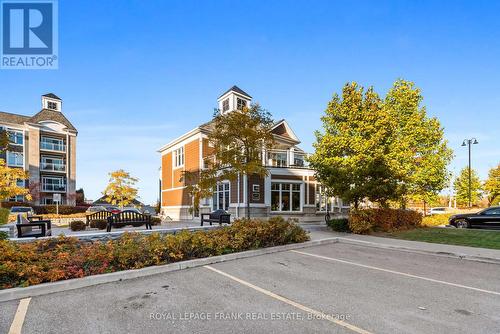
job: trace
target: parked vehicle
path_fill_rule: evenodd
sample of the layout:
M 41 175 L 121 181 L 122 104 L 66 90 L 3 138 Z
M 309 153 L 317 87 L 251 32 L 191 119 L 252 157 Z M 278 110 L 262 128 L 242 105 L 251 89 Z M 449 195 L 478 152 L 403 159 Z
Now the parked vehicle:
M 118 207 L 114 206 L 109 206 L 105 209 L 108 211 L 114 214 L 117 214 L 121 212 L 121 211 Z
M 491 207 L 480 211 L 476 213 L 460 214 L 454 215 L 449 218 L 449 224 L 458 228 L 500 228 L 500 205 L 495 207 Z
M 127 211 L 131 211 L 141 214 L 143 213 L 138 209 L 134 207 L 124 207 L 121 211 L 122 212 Z
M 434 207 L 436 208 L 431 208 L 428 213 L 429 215 L 442 214 L 446 214 L 448 213 L 445 207 Z
M 10 214 L 26 213 L 27 215 L 31 215 L 30 216 L 35 214 L 34 210 L 30 207 L 14 206 L 10 209 Z
M 89 207 L 86 211 L 86 213 L 93 213 L 103 211 L 107 211 L 105 207 L 103 206 L 93 206 Z

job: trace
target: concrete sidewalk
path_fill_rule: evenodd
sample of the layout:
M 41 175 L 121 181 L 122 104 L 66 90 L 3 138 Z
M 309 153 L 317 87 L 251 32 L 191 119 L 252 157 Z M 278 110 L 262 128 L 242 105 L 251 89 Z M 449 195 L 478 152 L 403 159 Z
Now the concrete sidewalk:
M 369 235 L 360 235 L 348 233 L 334 232 L 324 224 L 300 224 L 303 228 L 310 232 L 311 240 L 316 240 L 335 237 L 342 238 L 346 240 L 351 240 L 388 246 L 393 247 L 400 247 L 402 248 L 425 252 L 432 252 L 436 253 L 462 255 L 465 257 L 491 259 L 496 262 L 500 262 L 500 250 L 472 247 L 441 244 L 405 240 L 373 236 Z

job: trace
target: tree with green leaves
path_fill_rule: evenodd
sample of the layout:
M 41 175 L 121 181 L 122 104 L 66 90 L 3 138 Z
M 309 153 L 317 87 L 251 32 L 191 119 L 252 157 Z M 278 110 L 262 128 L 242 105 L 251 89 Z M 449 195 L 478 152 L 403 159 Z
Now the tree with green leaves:
M 461 206 L 467 206 L 469 202 L 469 169 L 466 167 L 460 171 L 460 173 L 454 182 L 454 187 L 457 204 Z M 482 185 L 479 177 L 477 173 L 474 169 L 471 169 L 471 183 L 470 187 L 471 191 L 471 204 L 474 205 L 478 203 L 481 198 L 482 190 Z
M 488 203 L 491 207 L 491 205 L 500 205 L 500 162 L 497 166 L 491 169 L 488 174 L 488 177 L 484 184 L 484 189 L 488 197 Z
M 396 81 L 386 96 L 383 107 L 391 120 L 391 126 L 393 130 L 391 134 L 389 154 L 387 158 L 398 182 L 397 196 L 403 208 L 409 200 L 429 203 L 436 201 L 438 193 L 447 186 L 449 179 L 449 173 L 447 168 L 452 158 L 453 154 L 444 137 L 444 131 L 438 119 L 427 115 L 426 108 L 422 106 L 423 98 L 420 90 L 411 82 L 400 79 Z
M 109 173 L 110 177 L 108 185 L 104 191 L 103 194 L 108 202 L 114 205 L 118 205 L 122 208 L 128 205 L 133 202 L 133 200 L 137 198 L 138 190 L 135 185 L 139 180 L 133 177 L 127 172 L 121 169 L 116 171 Z
M 397 201 L 404 207 L 409 199 L 427 202 L 434 200 L 439 192 L 445 187 L 448 179 L 447 167 L 452 157 L 452 152 L 447 146 L 442 128 L 438 120 L 427 116 L 425 108 L 421 106 L 423 99 L 419 89 L 410 82 L 398 79 L 383 100 L 374 91 L 372 87 L 366 90 L 355 83 L 349 83 L 344 86 L 341 96 L 335 94 L 329 104 L 322 119 L 324 132 L 316 132 L 315 153 L 310 158 L 311 166 L 315 169 L 319 181 L 345 200 L 354 203 L 355 208 L 365 198 L 386 207 L 392 201 Z
M 235 180 L 239 175 L 246 176 L 248 190 L 250 186 L 250 176 L 256 175 L 264 178 L 269 172 L 262 162 L 262 152 L 267 149 L 271 149 L 274 141 L 271 130 L 274 123 L 269 113 L 257 104 L 253 104 L 240 110 L 224 113 L 220 113 L 217 109 L 210 124 L 211 130 L 208 136 L 208 140 L 212 145 L 212 154 L 208 168 L 190 173 L 186 177 L 191 180 L 189 188 L 195 202 L 199 204 L 199 199 L 210 197 L 213 193 L 214 186 L 221 180 Z M 250 201 L 247 199 L 247 217 L 250 218 Z
M 349 83 L 344 86 L 341 96 L 335 94 L 329 104 L 322 119 L 324 132 L 316 132 L 315 152 L 309 159 L 311 167 L 316 170 L 317 179 L 333 193 L 340 196 L 344 200 L 354 203 L 355 208 L 365 197 L 386 206 L 388 201 L 395 198 L 397 183 L 393 176 L 385 157 L 389 152 L 391 133 L 390 121 L 383 109 L 382 101 L 372 88 L 365 90 L 356 83 Z

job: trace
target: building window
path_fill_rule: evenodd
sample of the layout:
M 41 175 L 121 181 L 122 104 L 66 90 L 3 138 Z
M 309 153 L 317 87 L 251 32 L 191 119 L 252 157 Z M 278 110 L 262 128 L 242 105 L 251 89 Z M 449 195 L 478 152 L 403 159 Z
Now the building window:
M 287 162 L 287 153 L 285 152 L 268 152 L 268 159 L 270 166 L 279 167 L 285 167 L 288 165 Z
M 271 211 L 282 212 L 294 212 L 301 211 L 301 183 L 274 183 L 274 181 L 271 185 Z
M 184 165 L 184 147 L 177 148 L 179 149 L 174 150 L 174 167 L 179 167 Z
M 217 210 L 221 209 L 227 211 L 229 207 L 230 199 L 230 195 L 229 182 L 220 182 L 214 187 L 213 198 L 213 210 Z
M 9 140 L 10 144 L 17 145 L 23 145 L 23 141 L 24 137 L 22 132 L 9 130 L 8 132 Z
M 227 112 L 229 109 L 229 99 L 225 99 L 222 104 L 222 110 L 223 112 Z
M 56 171 L 63 172 L 65 171 L 65 167 L 64 160 L 61 158 L 54 157 L 42 156 L 41 169 L 45 171 Z
M 65 147 L 64 142 L 62 139 L 47 137 L 41 137 L 40 149 L 49 150 L 55 151 L 64 152 L 66 148 Z
M 66 190 L 66 183 L 64 178 L 62 177 L 42 177 L 42 191 L 48 191 L 53 192 L 51 191 L 58 192 L 65 192 Z
M 23 167 L 24 165 L 24 158 L 23 153 L 18 152 L 14 152 L 8 151 L 7 154 L 7 165 L 13 167 Z
M 305 155 L 301 154 L 294 153 L 294 166 L 300 167 L 304 167 L 306 166 L 305 159 Z
M 54 102 L 48 101 L 47 104 L 48 109 L 54 110 L 58 110 L 58 107 L 56 102 Z
M 319 211 L 324 212 L 322 211 L 327 211 L 327 207 L 331 207 L 332 203 L 332 199 L 326 196 L 325 194 L 324 187 L 320 185 L 319 185 L 316 190 L 315 197 L 316 210 Z
M 238 98 L 237 99 L 237 108 L 238 110 L 242 110 L 247 106 L 247 102 L 245 100 Z

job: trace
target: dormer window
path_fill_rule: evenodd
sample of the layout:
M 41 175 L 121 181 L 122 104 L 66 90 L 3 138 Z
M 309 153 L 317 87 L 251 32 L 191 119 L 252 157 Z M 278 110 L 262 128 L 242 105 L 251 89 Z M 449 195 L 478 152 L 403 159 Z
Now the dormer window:
M 48 101 L 47 104 L 47 108 L 53 110 L 58 110 L 57 105 L 57 103 L 56 102 Z
M 238 98 L 237 99 L 237 108 L 238 110 L 242 110 L 246 107 L 247 103 L 245 100 Z
M 224 100 L 222 104 L 223 113 L 227 112 L 229 109 L 229 98 L 228 98 Z

